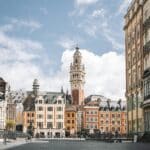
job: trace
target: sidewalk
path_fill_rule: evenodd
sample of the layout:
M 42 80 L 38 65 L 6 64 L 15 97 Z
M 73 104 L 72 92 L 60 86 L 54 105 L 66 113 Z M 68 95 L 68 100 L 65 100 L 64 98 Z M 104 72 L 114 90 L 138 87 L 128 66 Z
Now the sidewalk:
M 30 143 L 30 141 L 25 141 L 25 139 L 9 140 L 8 140 L 6 145 L 3 144 L 3 139 L 0 139 L 0 150 L 4 150 L 10 148 L 19 146 L 25 144 Z

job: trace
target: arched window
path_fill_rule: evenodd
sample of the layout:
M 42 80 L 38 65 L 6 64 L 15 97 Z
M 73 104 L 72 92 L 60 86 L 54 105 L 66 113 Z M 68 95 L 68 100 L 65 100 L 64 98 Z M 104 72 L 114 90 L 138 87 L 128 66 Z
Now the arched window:
M 78 61 L 79 60 L 75 59 L 75 63 L 78 63 Z

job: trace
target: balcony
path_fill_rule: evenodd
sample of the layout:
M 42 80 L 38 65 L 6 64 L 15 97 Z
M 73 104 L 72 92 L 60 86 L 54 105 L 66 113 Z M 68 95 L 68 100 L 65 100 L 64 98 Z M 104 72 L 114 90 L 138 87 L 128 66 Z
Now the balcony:
M 150 28 L 150 17 L 146 19 L 143 24 L 144 28 L 144 30 L 148 30 L 146 29 Z
M 148 68 L 145 70 L 144 71 L 143 79 L 144 79 L 150 76 L 150 68 Z
M 150 41 L 146 42 L 146 43 L 143 48 L 144 50 L 144 54 L 148 53 L 149 51 L 150 53 Z

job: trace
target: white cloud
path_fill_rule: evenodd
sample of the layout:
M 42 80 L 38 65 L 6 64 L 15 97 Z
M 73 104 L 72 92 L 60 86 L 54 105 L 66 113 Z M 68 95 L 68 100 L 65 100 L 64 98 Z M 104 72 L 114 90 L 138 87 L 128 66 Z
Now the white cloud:
M 63 38 L 62 37 L 58 43 L 59 45 L 65 49 L 72 49 L 75 45 L 76 44 L 74 40 L 64 37 Z
M 36 30 L 42 27 L 42 24 L 34 20 L 19 19 L 15 18 L 8 18 L 9 23 L 4 25 L 0 26 L 0 32 L 2 33 L 6 33 L 12 31 L 16 31 L 14 30 L 19 29 L 23 30 L 21 29 L 26 28 L 30 30 L 31 32 Z
M 119 54 L 115 52 L 109 52 L 102 55 L 97 55 L 87 50 L 81 50 L 83 58 L 83 63 L 85 64 L 86 72 L 86 78 L 85 91 L 86 95 L 93 94 L 100 94 L 113 99 L 116 99 L 124 97 L 124 85 L 125 87 L 124 78 L 124 58 L 123 54 Z M 70 89 L 69 77 L 69 73 L 70 63 L 72 62 L 73 56 L 74 51 L 66 50 L 62 53 L 61 64 L 60 70 L 57 71 L 50 74 L 51 73 L 44 74 L 40 66 L 38 66 L 30 62 L 17 62 L 10 64 L 4 63 L 6 64 L 0 64 L 0 71 L 1 69 L 0 76 L 1 76 L 10 83 L 13 89 L 17 89 L 22 88 L 27 90 L 31 90 L 32 86 L 32 83 L 34 78 L 38 78 L 39 80 L 40 86 L 40 90 L 56 91 L 60 91 L 61 86 L 64 86 L 64 89 Z
M 74 0 L 75 6 L 73 7 L 75 7 L 73 11 L 69 12 L 69 16 L 74 16 L 75 15 L 79 16 L 83 15 L 85 11 L 88 7 L 97 3 L 99 1 L 97 0 Z
M 103 36 L 110 44 L 111 42 L 112 48 L 112 49 L 119 50 L 117 49 L 121 50 L 124 49 L 124 45 L 118 41 L 118 32 L 114 31 L 110 25 L 111 20 L 112 22 L 112 18 L 111 16 L 105 9 L 101 8 L 102 9 L 95 10 L 78 24 L 77 27 L 81 29 L 83 31 L 90 36 L 95 38 L 99 36 Z M 119 36 L 120 38 L 120 35 Z
M 99 9 L 101 10 L 94 10 L 92 14 L 92 17 L 97 17 L 102 16 L 103 18 L 105 14 L 105 10 L 103 9 Z
M 14 61 L 22 61 L 31 60 L 39 57 L 39 53 L 43 48 L 43 46 L 38 42 L 30 40 L 20 39 L 15 38 L 7 36 L 6 33 L 2 32 L 0 32 L 0 58 L 1 62 Z
M 11 21 L 11 23 L 15 25 L 19 26 L 23 27 L 21 26 L 28 27 L 34 30 L 40 28 L 42 26 L 39 22 L 32 20 L 26 20 L 14 18 L 12 18 Z
M 80 6 L 84 6 L 87 5 L 85 6 L 89 5 L 94 4 L 99 0 L 75 0 L 76 5 Z

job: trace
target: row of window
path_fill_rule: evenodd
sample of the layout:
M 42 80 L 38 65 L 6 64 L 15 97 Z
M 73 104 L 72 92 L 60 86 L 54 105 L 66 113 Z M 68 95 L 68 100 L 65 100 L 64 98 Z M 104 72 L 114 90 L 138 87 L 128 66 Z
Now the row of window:
M 56 124 L 56 128 L 59 129 L 63 128 L 63 122 L 57 122 Z M 43 127 L 43 122 L 37 122 L 37 128 L 38 128 L 42 129 Z M 51 122 L 47 122 L 47 128 L 52 129 L 53 127 L 53 123 Z
M 94 110 L 90 110 L 85 112 L 87 113 L 85 114 L 98 114 L 98 111 Z
M 120 121 L 112 121 L 111 123 L 114 125 L 115 124 L 116 124 L 120 125 Z M 102 124 L 106 123 L 104 124 L 109 124 L 110 122 L 108 121 L 104 121 L 106 122 L 102 121 L 100 123 Z
M 97 125 L 95 124 L 87 124 L 86 127 L 88 129 L 97 129 Z
M 70 123 L 74 124 L 76 122 L 73 120 L 67 120 L 67 123 L 70 124 Z
M 121 114 L 111 114 L 112 119 L 113 118 L 117 117 L 115 118 L 120 118 L 121 116 Z M 100 116 L 101 118 L 106 117 L 106 118 L 110 116 L 109 114 L 101 114 Z
M 34 113 L 27 113 L 27 116 L 30 117 L 34 117 Z
M 128 36 L 126 40 L 127 40 L 127 45 L 128 47 L 132 46 L 135 42 L 137 40 L 140 38 L 140 23 L 136 25 L 134 29 L 130 30 L 133 32 L 128 33 Z
M 45 109 L 41 106 L 40 106 L 38 107 L 37 108 L 38 111 L 43 111 Z M 54 108 L 52 107 L 47 107 L 47 111 L 53 111 Z M 59 111 L 63 111 L 63 107 L 57 107 L 56 110 Z
M 73 112 L 72 114 L 68 113 L 67 116 L 68 117 L 75 117 L 75 114 Z
M 73 126 L 71 127 L 67 127 L 67 130 L 75 129 L 75 127 Z
M 122 117 L 121 116 L 121 114 L 111 114 L 112 119 L 113 118 L 117 117 L 118 118 Z M 100 114 L 101 119 L 102 118 L 105 117 L 107 117 L 105 118 L 110 117 L 110 114 Z M 91 111 L 91 113 L 88 112 L 90 111 L 86 112 L 86 114 L 97 114 L 97 111 L 93 112 L 95 111 Z
M 119 133 L 121 129 L 119 128 L 121 127 L 114 128 L 116 127 L 113 127 L 109 129 L 109 127 L 101 127 L 99 128 L 103 131 L 109 132 L 108 131 L 111 129 L 112 132 L 118 131 Z
M 127 69 L 130 69 L 133 65 L 136 64 L 136 62 L 140 60 L 141 56 L 140 50 L 138 50 L 137 52 L 135 52 L 135 50 L 133 51 L 133 53 L 132 53 L 132 57 L 131 57 L 131 54 L 128 54 L 128 56 L 127 56 Z M 136 53 L 136 54 L 135 54 Z M 140 66 L 139 66 L 140 67 Z M 140 69 L 140 68 L 139 69 Z
M 34 123 L 34 120 L 33 119 L 29 119 L 28 121 L 27 119 L 27 123 Z
M 150 80 L 146 81 L 144 83 L 144 97 L 146 97 L 150 95 Z
M 45 101 L 41 100 L 36 101 L 40 104 L 44 104 L 42 103 Z M 62 104 L 62 100 L 57 100 L 58 104 Z
M 37 114 L 37 119 L 43 119 L 45 117 L 41 114 Z M 57 115 L 56 114 L 56 119 L 63 119 L 63 115 L 59 115 L 61 114 Z M 47 115 L 47 119 L 53 119 L 53 115 Z
M 86 121 L 89 122 L 97 122 L 98 120 L 98 118 L 94 117 L 90 117 L 86 118 Z

